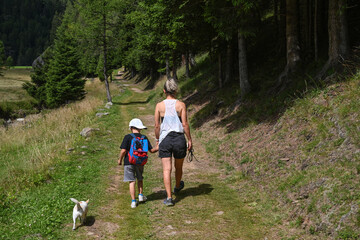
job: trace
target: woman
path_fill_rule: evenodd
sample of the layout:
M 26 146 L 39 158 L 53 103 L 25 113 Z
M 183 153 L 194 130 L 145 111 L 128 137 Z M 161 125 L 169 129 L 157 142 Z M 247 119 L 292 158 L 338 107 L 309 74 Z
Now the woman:
M 177 84 L 174 79 L 169 79 L 165 82 L 163 91 L 166 95 L 166 99 L 156 105 L 155 114 L 155 134 L 156 138 L 159 143 L 159 156 L 162 160 L 164 185 L 165 185 L 167 196 L 163 203 L 168 206 L 173 206 L 174 202 L 172 198 L 171 187 L 172 157 L 173 156 L 175 160 L 175 173 L 176 185 L 174 189 L 174 193 L 179 192 L 184 186 L 184 182 L 181 180 L 183 171 L 182 170 L 184 159 L 188 150 L 192 150 L 192 142 L 189 125 L 187 119 L 186 105 L 182 102 L 176 99 L 176 95 L 178 88 Z M 184 132 L 188 141 L 188 148 L 186 145 L 186 139 L 185 141 Z

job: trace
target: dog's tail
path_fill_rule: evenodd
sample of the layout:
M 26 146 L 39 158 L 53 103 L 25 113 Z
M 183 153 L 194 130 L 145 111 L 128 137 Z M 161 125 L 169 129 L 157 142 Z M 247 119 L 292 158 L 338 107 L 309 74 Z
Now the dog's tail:
M 78 202 L 79 204 L 79 201 L 73 198 L 70 198 L 70 200 L 77 204 Z

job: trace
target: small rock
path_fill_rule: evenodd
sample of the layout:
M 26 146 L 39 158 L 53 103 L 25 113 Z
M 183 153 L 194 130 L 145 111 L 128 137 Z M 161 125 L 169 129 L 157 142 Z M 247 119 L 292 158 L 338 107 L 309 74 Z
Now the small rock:
M 95 234 L 92 232 L 89 232 L 86 234 L 90 236 L 93 235 Z
M 280 158 L 281 161 L 289 161 L 291 159 L 289 158 Z
M 177 234 L 177 232 L 175 231 L 173 231 L 169 233 L 166 235 L 173 236 Z
M 96 113 L 96 116 L 99 117 L 105 116 L 111 114 L 108 112 L 104 112 L 106 113 Z
M 113 104 L 112 102 L 107 102 L 109 103 L 106 103 L 105 107 L 106 109 L 110 109 Z
M 92 131 L 97 130 L 89 127 L 87 127 L 83 129 L 80 133 L 81 136 L 85 137 L 89 137 L 90 136 Z
M 191 224 L 193 222 L 189 220 L 185 220 L 186 225 L 187 224 Z
M 69 148 L 68 150 L 67 148 L 66 154 L 69 154 L 74 151 L 74 148 Z
M 85 146 L 81 146 L 82 149 L 87 149 L 89 147 Z
M 77 167 L 80 169 L 83 167 L 79 166 Z
M 174 229 L 172 225 L 168 225 L 167 228 L 170 229 Z
M 223 211 L 220 211 L 216 212 L 216 215 L 223 215 L 225 213 Z
M 24 122 L 25 120 L 25 118 L 17 118 L 16 121 L 20 122 Z
M 84 155 L 87 153 L 83 151 L 82 150 L 81 154 Z

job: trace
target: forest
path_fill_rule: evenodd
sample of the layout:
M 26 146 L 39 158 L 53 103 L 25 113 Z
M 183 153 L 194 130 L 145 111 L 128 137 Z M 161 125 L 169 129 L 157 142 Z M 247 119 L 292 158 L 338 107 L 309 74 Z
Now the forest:
M 240 90 L 239 97 L 244 96 L 251 91 L 256 92 L 264 90 L 275 92 L 291 87 L 297 87 L 296 74 L 308 75 L 317 80 L 323 79 L 333 70 L 342 71 L 344 63 L 360 43 L 360 20 L 357 13 L 360 8 L 357 0 L 310 0 L 306 1 L 290 0 L 257 1 L 237 0 L 228 1 L 206 0 L 187 1 L 165 0 L 128 1 L 123 0 L 89 1 L 85 0 L 67 1 L 2 1 L 0 15 L 2 20 L 0 26 L 4 52 L 3 63 L 7 56 L 11 56 L 15 65 L 32 65 L 36 68 L 33 77 L 33 83 L 24 86 L 30 94 L 38 100 L 40 106 L 54 107 L 72 100 L 82 99 L 82 82 L 73 80 L 78 87 L 73 94 L 64 94 L 53 104 L 49 93 L 45 98 L 44 93 L 52 90 L 44 90 L 45 82 L 48 86 L 60 80 L 51 80 L 59 69 L 61 58 L 73 58 L 77 66 L 69 64 L 67 73 L 63 73 L 62 79 L 74 71 L 78 72 L 75 78 L 100 76 L 107 87 L 112 70 L 123 66 L 134 75 L 149 76 L 154 79 L 163 74 L 177 79 L 176 70 L 180 65 L 186 65 L 186 77 L 191 76 L 191 67 L 195 65 L 195 55 L 208 52 L 212 68 L 216 69 L 217 87 L 229 86 Z M 254 73 L 259 71 L 259 66 L 265 67 L 272 79 L 267 81 L 254 77 Z M 111 96 L 108 90 L 107 99 L 111 102 Z M 53 94 L 59 94 L 53 87 Z

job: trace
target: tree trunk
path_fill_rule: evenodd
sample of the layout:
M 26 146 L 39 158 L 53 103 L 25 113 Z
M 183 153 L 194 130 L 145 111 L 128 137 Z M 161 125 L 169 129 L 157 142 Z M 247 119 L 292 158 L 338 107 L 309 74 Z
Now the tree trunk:
M 196 63 L 194 55 L 190 52 L 189 55 L 190 66 L 192 67 L 196 66 Z
M 286 30 L 287 52 L 287 65 L 289 69 L 290 72 L 294 72 L 296 71 L 300 61 L 300 50 L 298 36 L 298 11 L 297 0 L 287 0 L 286 4 Z
M 314 5 L 314 58 L 316 62 L 318 58 L 318 36 L 317 29 L 318 23 L 317 18 L 318 4 L 317 0 L 315 0 Z
M 289 74 L 297 71 L 299 66 L 300 60 L 300 50 L 298 36 L 298 11 L 297 0 L 286 0 L 286 38 L 287 60 L 287 64 L 285 68 L 278 78 L 278 82 L 275 88 L 282 88 L 286 86 L 286 84 L 289 80 Z
M 221 52 L 219 52 L 218 57 L 218 76 L 219 88 L 222 88 L 222 59 Z
M 245 39 L 243 35 L 241 33 L 239 29 L 238 31 L 238 48 L 239 68 L 239 77 L 241 93 L 241 97 L 243 97 L 248 93 L 249 93 L 251 88 L 248 79 L 248 72 L 247 65 L 246 52 Z
M 176 81 L 178 80 L 176 70 L 177 72 L 176 63 L 176 56 L 177 55 L 173 54 L 173 66 L 172 73 L 173 71 L 172 76 L 172 78 Z
M 135 68 L 133 67 L 131 67 L 131 78 L 134 78 L 135 76 Z
M 279 31 L 278 29 L 279 35 L 278 37 L 279 41 L 279 52 L 281 55 L 285 54 L 286 46 L 286 0 L 280 0 L 279 15 L 280 15 L 279 20 Z
M 346 18 L 346 0 L 329 0 L 329 19 L 328 23 L 329 39 L 329 59 L 334 62 L 347 57 L 349 53 L 349 47 L 348 28 Z
M 169 63 L 169 58 L 170 57 L 166 56 L 166 61 L 165 59 L 166 67 L 166 73 L 167 79 L 170 79 L 171 77 L 171 73 Z
M 189 63 L 189 55 L 188 50 L 185 55 L 185 62 L 186 70 L 185 74 L 187 78 L 190 78 L 190 74 Z
M 230 41 L 227 46 L 226 59 L 226 65 L 225 78 L 224 83 L 226 83 L 230 82 L 232 70 L 232 45 Z
M 318 80 L 319 79 L 323 78 L 329 68 L 334 67 L 341 67 L 340 61 L 347 58 L 349 54 L 349 44 L 348 31 L 346 17 L 346 0 L 329 0 L 329 9 L 328 24 L 329 44 L 328 53 L 329 57 L 327 62 L 317 76 Z
M 103 14 L 103 47 L 104 61 L 103 65 L 104 63 L 103 71 L 104 69 L 104 75 L 107 98 L 108 103 L 109 102 L 112 102 L 112 100 L 110 92 L 109 84 L 107 76 L 107 48 L 106 31 L 106 23 L 107 19 L 106 18 L 106 14 Z
M 276 30 L 276 32 L 275 36 L 278 37 L 279 35 L 279 21 L 278 16 L 279 18 L 278 14 L 279 16 L 278 8 L 278 4 L 279 0 L 274 0 L 273 3 L 274 7 L 273 5 L 274 13 L 274 22 Z

